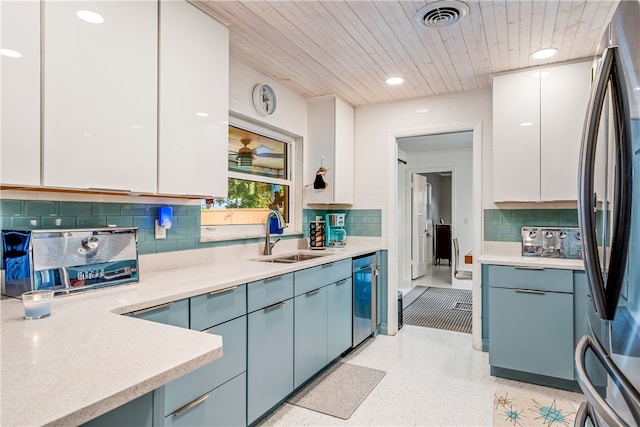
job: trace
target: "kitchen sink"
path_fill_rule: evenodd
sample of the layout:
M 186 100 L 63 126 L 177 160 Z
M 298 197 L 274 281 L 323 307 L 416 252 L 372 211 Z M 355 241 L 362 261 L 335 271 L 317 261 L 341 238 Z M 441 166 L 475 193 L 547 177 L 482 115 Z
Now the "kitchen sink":
M 296 254 L 283 256 L 279 257 L 264 259 L 259 259 L 257 260 L 263 262 L 280 263 L 294 263 L 313 259 L 321 257 L 326 254 L 307 254 L 299 253 L 301 254 Z

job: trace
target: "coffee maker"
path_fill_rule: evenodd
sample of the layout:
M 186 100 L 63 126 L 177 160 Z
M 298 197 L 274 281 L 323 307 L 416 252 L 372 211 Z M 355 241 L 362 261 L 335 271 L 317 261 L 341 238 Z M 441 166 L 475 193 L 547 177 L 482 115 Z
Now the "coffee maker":
M 345 246 L 347 234 L 345 228 L 345 221 L 346 213 L 332 213 L 330 214 L 326 214 L 326 243 L 327 247 L 336 248 L 340 248 Z

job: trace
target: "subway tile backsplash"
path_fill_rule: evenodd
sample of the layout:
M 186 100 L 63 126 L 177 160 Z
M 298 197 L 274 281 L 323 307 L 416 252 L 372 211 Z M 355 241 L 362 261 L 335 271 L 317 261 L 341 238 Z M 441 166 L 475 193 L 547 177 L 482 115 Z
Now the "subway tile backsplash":
M 526 226 L 541 227 L 558 227 L 575 228 L 579 227 L 577 209 L 484 209 L 484 241 L 521 242 L 521 228 Z M 596 224 L 602 223 L 602 211 L 596 212 Z M 599 243 L 602 235 L 598 231 L 597 235 Z
M 84 202 L 1 199 L 0 200 L 0 229 L 37 229 L 96 228 L 108 224 L 123 227 L 139 227 L 138 248 L 140 254 L 147 254 L 258 242 L 264 238 L 257 238 L 209 242 L 200 242 L 200 219 L 201 209 L 199 205 L 172 205 L 174 220 L 165 240 L 155 240 L 154 235 L 154 222 L 161 204 Z M 371 209 L 348 209 L 346 218 L 348 234 L 354 236 L 381 236 L 381 210 Z M 307 238 L 309 221 L 315 220 L 316 215 L 324 216 L 329 210 L 304 209 L 302 229 Z M 299 238 L 301 235 L 294 235 L 289 238 Z
M 305 237 L 308 237 L 309 231 L 309 222 L 315 220 L 316 216 L 321 216 L 324 221 L 326 213 L 333 213 L 342 212 L 346 213 L 345 224 L 348 236 L 377 237 L 382 237 L 382 221 L 381 223 L 382 214 L 380 209 L 355 209 L 333 210 L 311 209 L 303 209 L 303 220 L 302 229 Z

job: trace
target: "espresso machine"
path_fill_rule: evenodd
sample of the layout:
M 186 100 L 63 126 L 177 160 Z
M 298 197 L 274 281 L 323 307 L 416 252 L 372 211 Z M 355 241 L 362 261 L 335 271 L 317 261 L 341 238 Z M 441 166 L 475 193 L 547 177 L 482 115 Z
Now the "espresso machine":
M 346 213 L 331 213 L 326 215 L 326 246 L 332 248 L 340 248 L 345 246 L 347 235 L 345 227 L 345 221 Z

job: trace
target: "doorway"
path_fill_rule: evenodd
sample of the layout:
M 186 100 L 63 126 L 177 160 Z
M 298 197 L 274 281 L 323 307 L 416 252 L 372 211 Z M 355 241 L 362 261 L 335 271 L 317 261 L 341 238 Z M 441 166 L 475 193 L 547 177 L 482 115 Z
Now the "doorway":
M 452 277 L 453 256 L 451 238 L 457 237 L 464 254 L 473 247 L 472 207 L 473 167 L 473 131 L 438 134 L 397 138 L 398 156 L 401 160 L 398 164 L 398 229 L 398 289 L 406 294 L 417 286 L 426 287 L 471 288 L 471 283 L 461 283 Z M 426 220 L 422 226 L 415 227 L 416 215 L 414 215 L 416 199 L 413 193 L 414 185 L 413 180 L 418 176 L 426 178 Z M 416 254 L 420 253 L 415 244 L 419 240 L 421 228 L 424 234 L 426 266 L 425 274 L 415 275 L 415 266 Z M 437 232 L 445 232 L 441 236 L 438 243 Z

